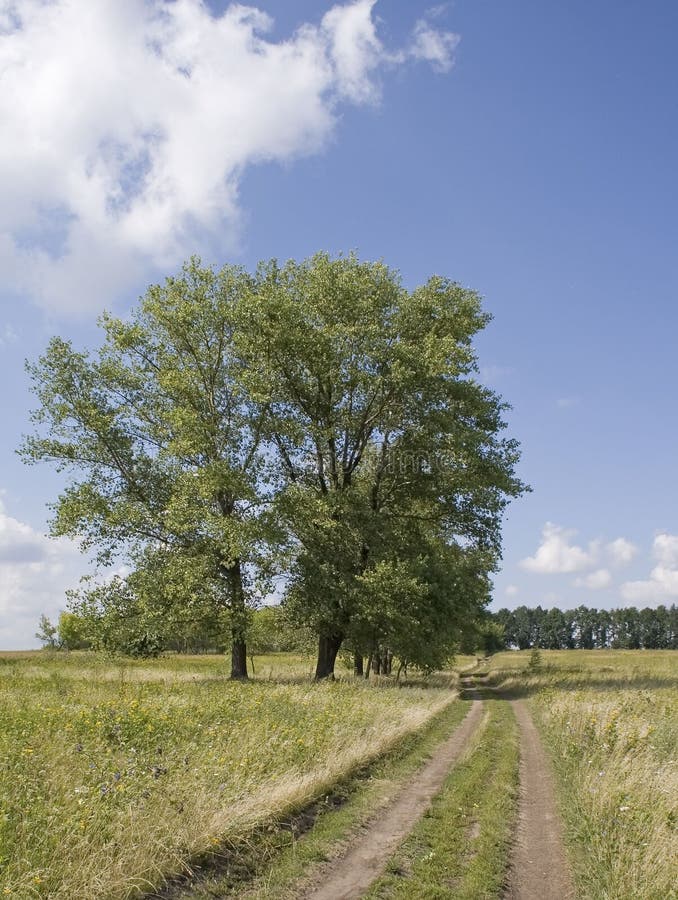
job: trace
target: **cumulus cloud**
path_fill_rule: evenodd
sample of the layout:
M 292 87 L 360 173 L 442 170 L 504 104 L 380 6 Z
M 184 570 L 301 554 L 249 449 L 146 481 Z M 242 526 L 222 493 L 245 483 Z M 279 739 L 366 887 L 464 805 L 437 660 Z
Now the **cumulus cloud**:
M 606 588 L 612 583 L 612 576 L 608 569 L 602 568 L 592 572 L 585 576 L 575 579 L 575 586 L 594 590 L 598 590 Z
M 631 542 L 621 537 L 607 544 L 606 550 L 611 560 L 612 564 L 619 566 L 626 565 L 631 562 L 638 552 L 638 548 Z
M 606 543 L 600 538 L 588 542 L 585 547 L 572 542 L 578 531 L 572 529 L 567 529 L 547 521 L 542 532 L 542 540 L 535 554 L 522 560 L 519 566 L 528 571 L 541 574 L 565 574 L 584 571 L 599 566 L 598 570 L 590 573 L 586 578 L 578 578 L 575 582 L 576 586 L 597 589 L 609 586 L 613 577 L 607 567 L 599 567 L 605 563 L 610 567 L 619 568 L 631 562 L 638 552 L 638 548 L 626 538 L 620 537 Z M 666 547 L 665 554 L 672 552 L 672 548 Z M 678 547 L 675 555 L 678 560 Z
M 11 288 L 29 293 L 44 305 L 62 311 L 103 304 L 150 272 L 169 268 L 195 249 L 226 249 L 237 240 L 239 183 L 245 167 L 263 161 L 285 161 L 320 151 L 333 131 L 340 102 L 373 103 L 379 98 L 379 71 L 412 59 L 425 60 L 441 71 L 449 70 L 458 38 L 421 20 L 405 50 L 386 50 L 378 36 L 373 0 L 357 0 L 330 8 L 318 24 L 306 23 L 286 40 L 267 39 L 272 19 L 254 7 L 232 3 L 217 17 L 202 0 L 96 0 L 87 4 L 68 0 L 16 0 L 0 4 L 0 117 L 3 135 L 0 144 L 0 264 Z
M 673 535 L 666 533 L 660 533 L 655 538 L 653 544 L 653 555 L 657 564 L 651 571 L 648 580 L 631 581 L 625 582 L 621 588 L 621 593 L 625 600 L 632 602 L 660 602 L 678 597 L 678 535 Z
M 523 559 L 520 563 L 521 568 L 534 573 L 553 574 L 564 574 L 584 570 L 595 564 L 598 554 L 598 542 L 591 542 L 586 549 L 570 542 L 577 532 L 571 529 L 566 529 L 547 521 L 542 532 L 542 540 L 534 556 Z
M 53 619 L 64 606 L 64 591 L 76 586 L 84 568 L 82 556 L 75 545 L 66 539 L 50 539 L 7 513 L 0 497 L 0 649 L 20 649 L 37 645 L 34 636 L 40 614 L 44 613 Z

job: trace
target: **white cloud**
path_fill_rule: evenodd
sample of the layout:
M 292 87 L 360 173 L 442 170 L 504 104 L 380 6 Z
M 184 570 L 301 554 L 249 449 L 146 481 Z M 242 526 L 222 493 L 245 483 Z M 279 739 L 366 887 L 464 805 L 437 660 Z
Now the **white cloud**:
M 377 36 L 372 13 L 376 0 L 358 0 L 348 6 L 334 6 L 322 19 L 322 28 L 329 40 L 330 55 L 334 68 L 339 92 L 354 102 L 365 102 L 374 101 L 378 95 L 377 86 L 367 77 L 383 60 L 384 50 Z
M 658 564 L 651 570 L 649 579 L 625 582 L 621 587 L 621 592 L 624 599 L 630 602 L 659 602 L 678 597 L 678 536 L 665 533 L 661 533 L 655 537 L 653 544 L 653 555 Z
M 458 38 L 419 21 L 408 49 L 389 53 L 378 38 L 372 0 L 359 0 L 330 8 L 319 24 L 305 24 L 286 40 L 267 40 L 271 19 L 255 8 L 234 4 L 215 17 L 202 0 L 98 0 L 86 4 L 72 0 L 5 0 L 0 6 L 0 193 L 0 262 L 9 287 L 36 296 L 43 305 L 65 311 L 103 304 L 150 272 L 168 268 L 196 249 L 223 249 L 237 240 L 239 180 L 246 166 L 263 161 L 285 161 L 320 151 L 332 132 L 339 102 L 370 103 L 379 98 L 378 71 L 411 58 L 426 60 L 441 71 L 449 69 Z
M 620 537 L 607 544 L 605 548 L 613 564 L 619 566 L 626 565 L 631 562 L 638 552 L 638 548 L 632 543 L 624 538 Z
M 678 536 L 665 533 L 660 533 L 655 538 L 653 544 L 653 554 L 661 566 L 671 568 L 678 568 Z
M 421 19 L 415 24 L 414 37 L 410 50 L 411 55 L 415 58 L 431 62 L 438 71 L 445 72 L 451 70 L 454 60 L 454 53 L 460 40 L 458 35 L 443 32 L 431 26 L 427 20 Z
M 608 569 L 601 568 L 585 576 L 575 579 L 575 586 L 596 590 L 604 589 L 610 585 L 612 581 L 612 576 Z
M 583 570 L 595 565 L 599 549 L 598 542 L 590 542 L 587 549 L 569 542 L 575 536 L 577 531 L 566 529 L 552 523 L 547 522 L 543 529 L 542 536 L 542 541 L 534 556 L 525 558 L 520 562 L 520 566 L 529 572 L 549 574 L 564 574 Z
M 54 540 L 42 535 L 31 527 L 9 515 L 0 498 L 0 649 L 20 649 L 38 645 L 34 635 L 40 614 L 44 613 L 54 619 L 65 605 L 64 591 L 68 588 L 75 587 L 85 567 L 82 555 L 73 543 L 65 539 Z
M 511 584 L 506 587 L 505 593 L 509 596 L 514 596 L 518 594 L 519 590 L 517 586 L 512 584 Z

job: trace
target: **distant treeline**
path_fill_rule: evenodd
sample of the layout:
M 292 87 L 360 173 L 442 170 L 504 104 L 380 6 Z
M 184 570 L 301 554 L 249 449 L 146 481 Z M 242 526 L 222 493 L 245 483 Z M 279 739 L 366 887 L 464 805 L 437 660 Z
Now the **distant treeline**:
M 669 607 L 663 606 L 640 609 L 633 607 L 610 610 L 590 608 L 582 606 L 573 610 L 545 609 L 540 606 L 533 608 L 521 606 L 514 610 L 502 609 L 490 615 L 491 620 L 499 626 L 498 630 L 506 647 L 553 649 L 678 649 L 678 610 L 674 604 Z

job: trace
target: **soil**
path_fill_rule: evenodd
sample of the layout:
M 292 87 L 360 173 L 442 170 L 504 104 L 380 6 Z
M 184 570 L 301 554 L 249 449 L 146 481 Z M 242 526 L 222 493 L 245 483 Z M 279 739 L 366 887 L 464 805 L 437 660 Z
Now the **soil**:
M 473 701 L 470 711 L 451 736 L 438 746 L 430 760 L 415 774 L 410 782 L 388 807 L 380 810 L 378 819 L 367 823 L 344 850 L 343 854 L 317 872 L 316 887 L 304 892 L 305 900 L 356 900 L 364 895 L 374 880 L 381 874 L 389 859 L 427 809 L 435 796 L 440 790 L 450 770 L 463 755 L 473 733 L 480 723 L 482 715 L 482 701 L 476 692 L 470 691 L 468 695 Z
M 511 700 L 520 731 L 520 788 L 517 831 L 511 858 L 507 889 L 503 900 L 573 900 L 575 893 L 563 846 L 561 822 L 557 812 L 552 777 L 549 764 L 538 733 L 527 708 L 521 700 Z

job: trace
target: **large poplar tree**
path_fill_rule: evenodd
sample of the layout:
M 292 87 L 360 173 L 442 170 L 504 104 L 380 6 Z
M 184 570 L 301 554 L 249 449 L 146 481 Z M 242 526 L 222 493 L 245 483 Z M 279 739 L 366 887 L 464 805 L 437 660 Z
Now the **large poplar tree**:
M 263 263 L 253 275 L 230 265 L 215 273 L 192 260 L 177 277 L 150 288 L 128 321 L 104 316 L 102 348 L 90 356 L 57 337 L 30 371 L 38 401 L 35 433 L 22 449 L 28 461 L 51 461 L 72 474 L 56 505 L 52 532 L 80 538 L 104 563 L 123 557 L 133 569 L 114 603 L 176 615 L 218 620 L 223 611 L 230 621 L 233 677 L 246 677 L 246 637 L 252 594 L 249 584 L 266 556 L 287 576 L 285 602 L 292 617 L 318 634 L 317 678 L 331 677 L 338 651 L 346 641 L 359 654 L 382 642 L 403 658 L 429 667 L 442 663 L 460 629 L 489 599 L 489 575 L 499 560 L 501 515 L 508 501 L 524 489 L 513 472 L 518 456 L 516 443 L 505 438 L 501 398 L 478 383 L 473 338 L 489 321 L 475 293 L 439 276 L 409 292 L 395 271 L 381 264 L 319 254 L 301 263 Z
M 233 678 L 246 678 L 247 574 L 262 546 L 262 409 L 253 405 L 242 389 L 241 362 L 233 345 L 240 305 L 251 286 L 251 278 L 239 268 L 226 267 L 217 275 L 193 259 L 177 277 L 149 289 L 128 321 L 106 315 L 101 320 L 105 341 L 94 355 L 76 351 L 68 341 L 55 337 L 37 363 L 27 367 L 40 405 L 33 416 L 37 433 L 26 440 L 22 452 L 27 462 L 48 461 L 71 474 L 70 482 L 54 506 L 52 533 L 81 539 L 84 550 L 95 550 L 99 562 L 107 564 L 121 558 L 133 568 L 133 587 L 147 599 L 156 593 L 157 607 L 168 616 L 179 606 L 202 617 L 206 609 L 227 611 L 231 632 Z
M 397 273 L 381 263 L 363 263 L 353 256 L 335 259 L 320 253 L 304 262 L 260 266 L 244 332 L 251 389 L 267 410 L 267 434 L 277 455 L 280 484 L 276 508 L 293 547 L 287 603 L 300 622 L 317 630 L 319 642 L 316 678 L 331 676 L 341 644 L 351 636 L 354 647 L 370 633 L 395 634 L 419 632 L 419 647 L 427 647 L 423 634 L 435 634 L 451 648 L 454 628 L 463 610 L 472 615 L 489 599 L 487 576 L 499 560 L 501 516 L 507 502 L 524 489 L 513 472 L 518 455 L 516 443 L 505 438 L 501 399 L 477 382 L 473 338 L 488 322 L 477 294 L 438 276 L 411 292 L 404 288 Z

